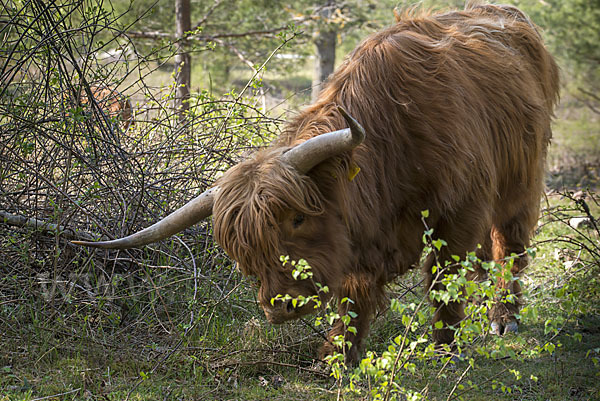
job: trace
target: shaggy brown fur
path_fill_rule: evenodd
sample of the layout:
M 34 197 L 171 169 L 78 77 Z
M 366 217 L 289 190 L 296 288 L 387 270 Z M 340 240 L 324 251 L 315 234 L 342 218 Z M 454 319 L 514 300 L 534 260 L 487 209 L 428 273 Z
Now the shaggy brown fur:
M 497 260 L 525 250 L 537 219 L 542 191 L 546 149 L 551 137 L 550 120 L 558 95 L 558 70 L 531 21 L 515 7 L 487 5 L 441 14 L 418 12 L 403 15 L 395 25 L 367 38 L 352 52 L 330 78 L 319 99 L 290 122 L 282 136 L 268 148 L 230 170 L 218 182 L 220 189 L 213 208 L 216 239 L 238 263 L 243 273 L 260 278 L 259 300 L 269 320 L 277 323 L 312 311 L 312 304 L 298 310 L 279 304 L 271 305 L 271 298 L 278 294 L 309 295 L 317 292 L 309 280 L 295 281 L 279 260 L 280 255 L 306 259 L 314 270 L 314 281 L 328 285 L 334 297 L 351 297 L 357 317 L 352 323 L 359 330 L 347 358 L 355 361 L 375 310 L 384 300 L 384 285 L 416 264 L 423 248 L 421 210 L 430 210 L 429 224 L 449 245 L 441 256 L 462 255 L 483 243 L 482 256 Z M 278 158 L 285 150 L 311 137 L 346 127 L 335 105 L 342 105 L 366 128 L 366 141 L 352 152 L 325 161 L 303 176 Z M 463 318 L 462 305 L 439 305 L 435 318 L 450 326 Z M 514 320 L 517 304 L 500 304 L 489 316 L 501 325 Z M 433 332 L 437 342 L 450 342 L 453 334 L 447 328 Z M 518 275 L 527 265 L 524 257 L 514 262 L 513 274 Z M 349 170 L 355 163 L 362 170 L 351 182 L 347 179 Z M 518 294 L 521 290 L 513 283 L 501 283 L 502 289 Z M 432 282 L 431 261 L 425 268 L 431 286 L 440 286 Z M 342 333 L 341 323 L 329 335 Z M 331 352 L 331 345 L 325 343 L 324 352 Z

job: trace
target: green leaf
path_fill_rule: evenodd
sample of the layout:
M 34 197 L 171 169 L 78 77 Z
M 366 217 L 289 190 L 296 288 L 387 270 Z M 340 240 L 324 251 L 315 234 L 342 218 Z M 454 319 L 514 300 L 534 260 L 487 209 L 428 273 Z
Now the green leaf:
M 446 241 L 445 241 L 441 239 L 437 239 L 433 241 L 433 245 L 435 246 L 438 251 L 440 250 L 442 246 L 446 246 L 447 245 Z

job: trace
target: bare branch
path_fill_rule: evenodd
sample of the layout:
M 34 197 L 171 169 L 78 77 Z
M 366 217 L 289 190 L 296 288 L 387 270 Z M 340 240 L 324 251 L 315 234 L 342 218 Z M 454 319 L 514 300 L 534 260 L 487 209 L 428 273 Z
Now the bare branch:
M 200 20 L 197 24 L 193 29 L 193 31 L 195 31 L 203 25 L 208 19 L 212 14 L 216 8 L 220 5 L 222 0 L 215 0 L 213 4 L 209 10 L 207 12 Z
M 50 234 L 59 233 L 63 238 L 71 240 L 72 239 L 79 239 L 83 238 L 92 241 L 100 237 L 100 235 L 96 233 L 91 233 L 89 232 L 51 223 L 47 221 L 34 218 L 30 218 L 20 215 L 14 215 L 0 210 L 0 222 L 11 226 L 24 227 Z
M 182 39 L 208 42 L 213 41 L 216 39 L 231 38 L 239 38 L 255 36 L 271 36 L 280 32 L 287 30 L 289 26 L 284 26 L 268 30 L 257 30 L 238 33 L 225 33 L 209 35 L 198 35 L 192 34 L 187 36 Z M 155 32 L 149 32 L 129 31 L 125 33 L 130 37 L 135 38 L 151 39 L 153 40 L 168 39 L 174 41 L 179 40 L 175 34 L 153 31 Z

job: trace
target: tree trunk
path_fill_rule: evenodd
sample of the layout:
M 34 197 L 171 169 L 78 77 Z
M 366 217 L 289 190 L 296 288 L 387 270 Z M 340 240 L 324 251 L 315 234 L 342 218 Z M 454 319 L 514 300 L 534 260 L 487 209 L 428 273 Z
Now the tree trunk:
M 181 125 L 185 124 L 186 115 L 189 108 L 189 103 L 191 80 L 191 58 L 187 48 L 187 40 L 184 41 L 185 33 L 191 31 L 190 0 L 175 0 L 176 27 L 176 33 L 178 40 L 178 49 L 175 58 L 175 72 L 176 88 L 175 107 L 178 114 Z
M 324 27 L 314 36 L 314 42 L 316 47 L 315 64 L 312 86 L 312 101 L 314 102 L 317 98 L 322 88 L 324 81 L 334 72 L 337 31 L 331 27 Z M 324 18 L 329 18 L 331 13 L 332 6 L 328 4 L 328 6 L 322 12 Z

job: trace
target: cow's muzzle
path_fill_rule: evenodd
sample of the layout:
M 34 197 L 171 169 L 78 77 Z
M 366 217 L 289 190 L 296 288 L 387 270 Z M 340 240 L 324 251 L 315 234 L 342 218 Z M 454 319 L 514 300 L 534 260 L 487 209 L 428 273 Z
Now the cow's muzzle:
M 268 306 L 264 304 L 261 305 L 268 321 L 273 324 L 278 324 L 286 321 L 295 319 L 315 311 L 317 306 L 317 304 L 312 300 L 301 306 L 294 306 L 292 300 L 275 300 L 272 306 L 269 302 Z

